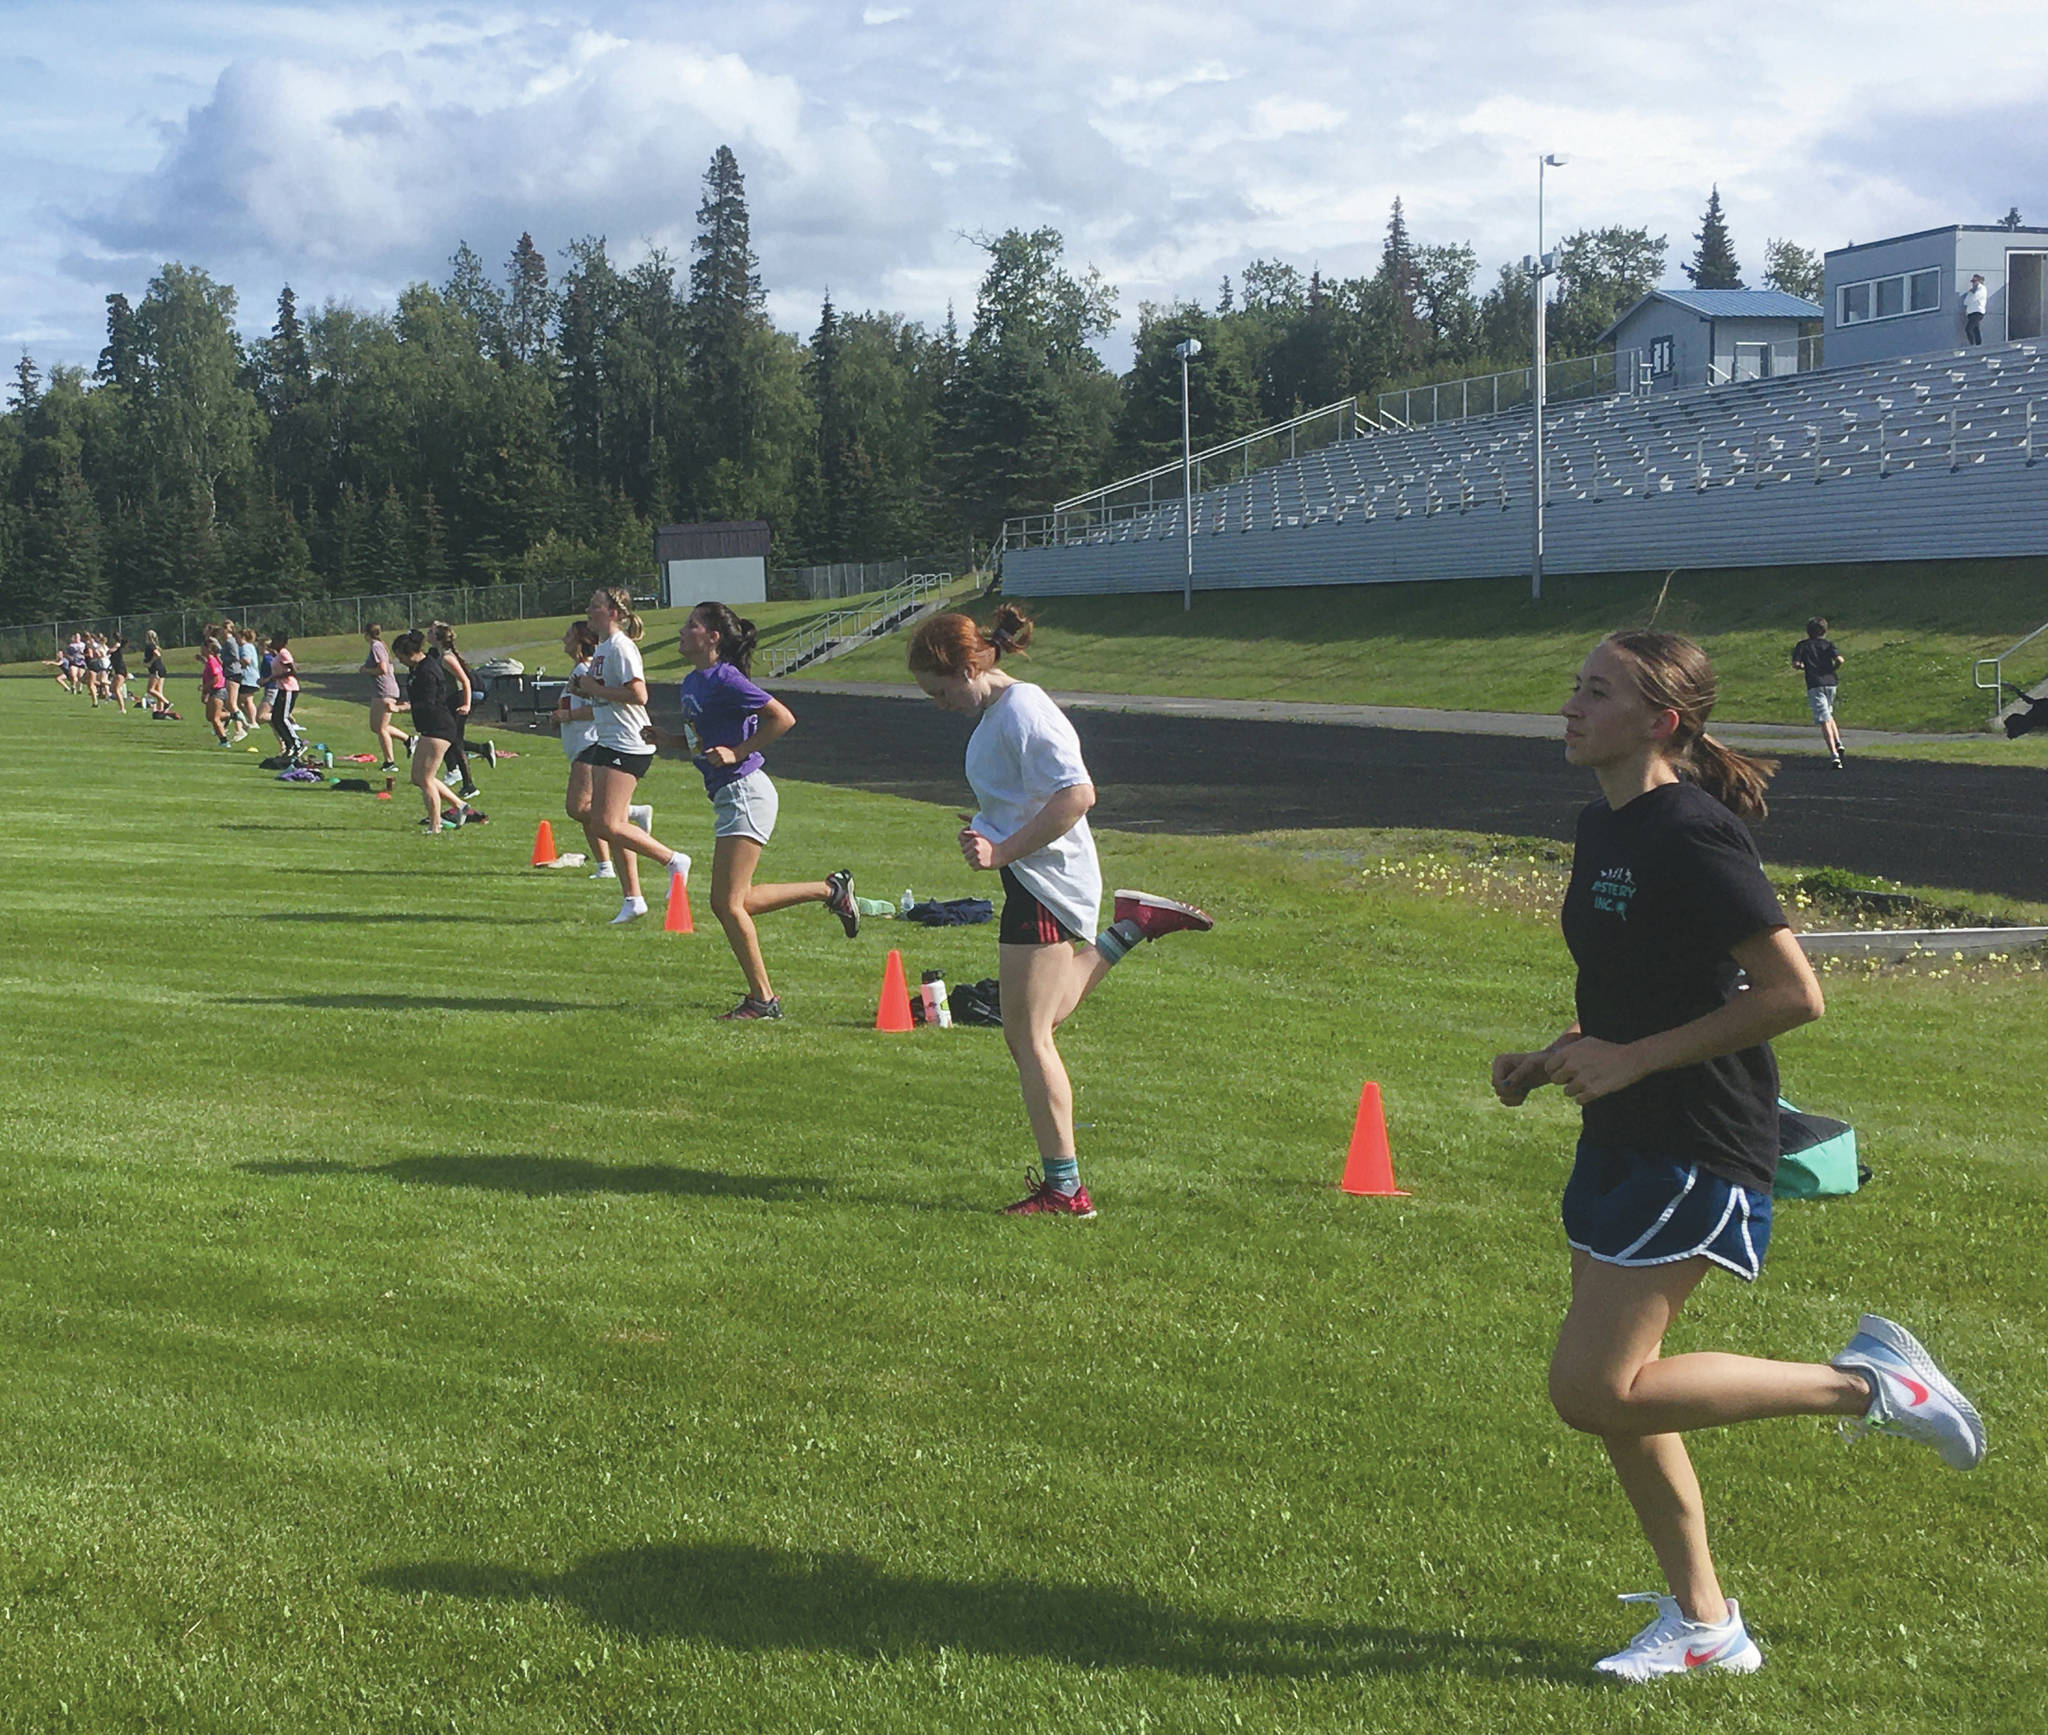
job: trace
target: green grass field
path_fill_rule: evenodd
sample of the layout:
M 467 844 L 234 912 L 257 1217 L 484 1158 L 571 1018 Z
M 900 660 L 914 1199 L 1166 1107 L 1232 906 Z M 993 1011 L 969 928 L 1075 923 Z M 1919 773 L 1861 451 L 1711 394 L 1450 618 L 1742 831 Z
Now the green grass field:
M 1574 1130 L 1560 1100 L 1502 1111 L 1485 1088 L 1490 1053 L 1547 1037 L 1566 1014 L 1570 979 L 1550 913 L 1559 864 L 1536 851 L 1367 835 L 1101 839 L 1108 878 L 1198 897 L 1220 927 L 1133 959 L 1069 1028 L 1095 1224 L 1005 1221 L 1030 1145 L 999 1035 L 870 1030 L 885 948 L 957 980 L 993 973 L 992 930 L 840 932 L 809 909 L 763 920 L 786 1023 L 718 1026 L 740 983 L 719 935 L 608 929 L 609 888 L 526 868 L 536 819 L 559 815 L 560 756 L 534 741 L 486 782 L 490 827 L 423 842 L 408 804 L 277 783 L 201 729 L 97 715 L 41 682 L 0 681 L 5 1036 L 0 1478 L 0 1725 L 27 1730 L 1451 1730 L 2036 1731 L 2048 1680 L 2028 1637 L 2048 1615 L 2042 1476 L 2048 1441 L 2041 961 L 1830 975 L 1830 1017 L 1781 1045 L 1789 1094 L 1856 1121 L 1876 1182 L 1856 1199 L 1785 1207 L 1762 1282 L 1711 1281 L 1673 1342 L 1806 1358 L 1833 1352 L 1866 1305 L 1911 1322 L 1987 1415 L 1991 1459 L 1959 1478 L 1922 1450 L 1788 1421 L 1698 1439 L 1724 1573 L 1770 1660 L 1757 1678 L 1603 1690 L 1585 1667 L 1638 1623 L 1610 1599 L 1655 1577 L 1597 1447 L 1550 1416 L 1543 1367 L 1565 1289 L 1555 1202 Z M 791 783 L 770 867 L 796 878 L 851 861 L 870 893 L 968 894 L 949 810 Z M 1352 1199 L 1334 1190 L 1361 1080 L 1382 1083 L 1404 1199 Z M 652 776 L 659 833 L 707 856 L 709 812 L 685 767 Z M 308 700 L 305 721 L 332 741 L 361 735 L 361 714 Z
M 1197 594 L 1191 613 L 1176 595 L 1026 600 L 1041 625 L 1038 654 L 1056 672 L 1046 680 L 1061 689 L 1513 711 L 1553 711 L 1587 645 L 1605 631 L 1648 622 L 1664 580 L 1657 574 L 1552 578 L 1544 603 L 1531 605 L 1523 579 Z M 1657 623 L 1701 639 L 1716 660 L 1722 720 L 1807 724 L 1802 680 L 1789 668 L 1788 651 L 1811 614 L 1825 615 L 1846 660 L 1841 687 L 1841 718 L 1850 726 L 1916 732 L 1981 730 L 1992 707 L 1972 685 L 1973 659 L 1995 655 L 2048 619 L 2048 561 L 2028 559 L 1973 564 L 1784 568 L 1763 572 L 1683 572 L 1674 576 Z M 862 649 L 818 668 L 825 680 L 905 680 L 902 647 L 892 642 Z M 2008 669 L 2010 678 L 2033 682 L 2048 674 L 2048 640 L 2041 640 Z

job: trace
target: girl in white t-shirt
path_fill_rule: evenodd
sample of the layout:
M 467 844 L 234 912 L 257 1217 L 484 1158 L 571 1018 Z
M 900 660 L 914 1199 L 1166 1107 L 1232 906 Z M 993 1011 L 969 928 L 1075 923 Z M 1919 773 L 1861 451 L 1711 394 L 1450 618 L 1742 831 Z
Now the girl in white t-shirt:
M 648 904 L 641 894 L 636 854 L 667 865 L 671 874 L 687 879 L 691 858 L 655 839 L 633 815 L 633 794 L 655 757 L 643 736 L 649 722 L 643 664 L 637 644 L 645 629 L 625 590 L 606 586 L 592 593 L 586 617 L 599 642 L 588 666 L 569 680 L 568 695 L 590 705 L 596 740 L 579 754 L 579 762 L 592 768 L 591 823 L 608 846 L 624 885 L 624 898 L 613 924 L 628 923 L 647 913 Z
M 966 754 L 966 771 L 980 808 L 957 838 L 970 869 L 1000 872 L 1006 894 L 999 927 L 999 977 L 1005 1039 L 1015 1064 L 1042 1167 L 1024 1198 L 1005 1208 L 1009 1213 L 1094 1217 L 1095 1208 L 1077 1173 L 1071 1084 L 1055 1043 L 1055 1030 L 1136 944 L 1179 929 L 1209 930 L 1212 918 L 1189 905 L 1135 891 L 1117 891 L 1113 925 L 1094 934 L 1103 884 L 1086 816 L 1096 797 L 1072 724 L 1040 687 L 1017 680 L 997 665 L 1005 654 L 1028 647 L 1033 624 L 1015 605 L 1002 605 L 990 633 L 958 612 L 933 616 L 914 634 L 908 664 L 923 691 L 944 709 L 979 717 Z

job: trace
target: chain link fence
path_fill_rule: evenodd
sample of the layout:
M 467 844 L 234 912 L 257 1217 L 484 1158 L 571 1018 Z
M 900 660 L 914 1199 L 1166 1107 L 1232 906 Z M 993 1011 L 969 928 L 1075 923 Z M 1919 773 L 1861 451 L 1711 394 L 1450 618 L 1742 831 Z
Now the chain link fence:
M 825 564 L 773 570 L 768 574 L 768 594 L 771 600 L 823 600 L 886 591 L 906 582 L 912 575 L 937 570 L 964 572 L 975 569 L 970 551 L 955 550 L 918 557 L 903 557 L 878 562 Z

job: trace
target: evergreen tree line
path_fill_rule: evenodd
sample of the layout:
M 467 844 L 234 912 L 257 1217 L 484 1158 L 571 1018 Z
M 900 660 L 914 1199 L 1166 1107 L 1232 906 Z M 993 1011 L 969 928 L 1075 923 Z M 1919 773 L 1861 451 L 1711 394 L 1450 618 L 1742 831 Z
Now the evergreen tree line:
M 1191 376 L 1193 437 L 1210 444 L 1345 396 L 1526 363 L 1532 311 L 1527 276 L 1510 266 L 1482 293 L 1471 247 L 1416 242 L 1396 199 L 1376 271 L 1342 281 L 1261 259 L 1221 284 L 1215 305 L 1142 306 L 1132 368 L 1116 377 L 1090 347 L 1115 324 L 1117 292 L 1094 272 L 1070 270 L 1056 229 L 978 237 L 987 262 L 966 336 L 950 313 L 936 332 L 889 312 L 844 312 L 827 296 L 807 341 L 768 321 L 739 162 L 722 146 L 710 160 L 687 269 L 658 249 L 624 267 L 598 235 L 569 244 L 556 271 L 524 234 L 498 276 L 463 242 L 440 285 L 412 284 L 387 315 L 334 303 L 305 315 L 286 286 L 266 337 L 238 339 L 236 291 L 193 266 L 166 263 L 139 302 L 107 296 L 107 343 L 93 372 L 20 360 L 0 423 L 0 621 L 16 622 L 529 580 L 609 581 L 648 572 L 653 525 L 686 520 L 765 518 L 781 564 L 884 559 L 993 539 L 1004 519 L 1179 454 L 1181 340 L 1203 343 Z M 1549 331 L 1556 356 L 1588 353 L 1599 331 L 1662 274 L 1665 238 L 1617 225 L 1565 237 Z M 1716 191 L 1692 269 L 1736 275 Z M 1813 256 L 1774 242 L 1769 277 L 1787 288 Z

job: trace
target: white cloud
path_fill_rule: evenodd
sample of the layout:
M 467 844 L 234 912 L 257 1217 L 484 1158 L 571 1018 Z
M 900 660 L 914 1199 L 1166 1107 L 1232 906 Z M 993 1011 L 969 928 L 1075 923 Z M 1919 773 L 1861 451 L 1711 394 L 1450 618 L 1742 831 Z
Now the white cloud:
M 1535 152 L 1568 149 L 1576 160 L 1548 178 L 1548 228 L 1632 222 L 1671 236 L 1674 269 L 1714 181 L 1752 271 L 1771 235 L 1821 247 L 1938 222 L 2048 213 L 2048 160 L 2029 143 L 2048 83 L 2048 37 L 2018 0 L 1930 9 L 1908 0 L 1829 0 L 1729 23 L 1712 0 L 1444 6 L 1419 0 L 1312 0 L 1256 13 L 1238 0 L 1019 0 L 1011 5 L 613 0 L 395 6 L 33 0 L 11 6 L 0 88 L 11 150 L 0 227 L 16 239 L 0 284 L 0 346 L 29 339 L 47 359 L 91 360 L 104 288 L 138 291 L 157 260 L 177 256 L 236 282 L 255 311 L 288 279 L 310 304 L 334 293 L 380 304 L 408 278 L 439 278 L 458 238 L 499 260 L 524 228 L 554 255 L 574 236 L 604 232 L 621 258 L 648 241 L 686 258 L 705 164 L 717 144 L 732 145 L 746 174 L 757 249 L 778 319 L 804 330 L 827 283 L 842 306 L 885 305 L 928 320 L 971 306 L 982 255 L 963 235 L 1048 223 L 1121 289 L 1127 321 L 1141 299 L 1213 298 L 1217 278 L 1261 254 L 1343 275 L 1371 269 L 1394 196 L 1420 239 L 1472 241 L 1486 278 L 1533 243 Z

